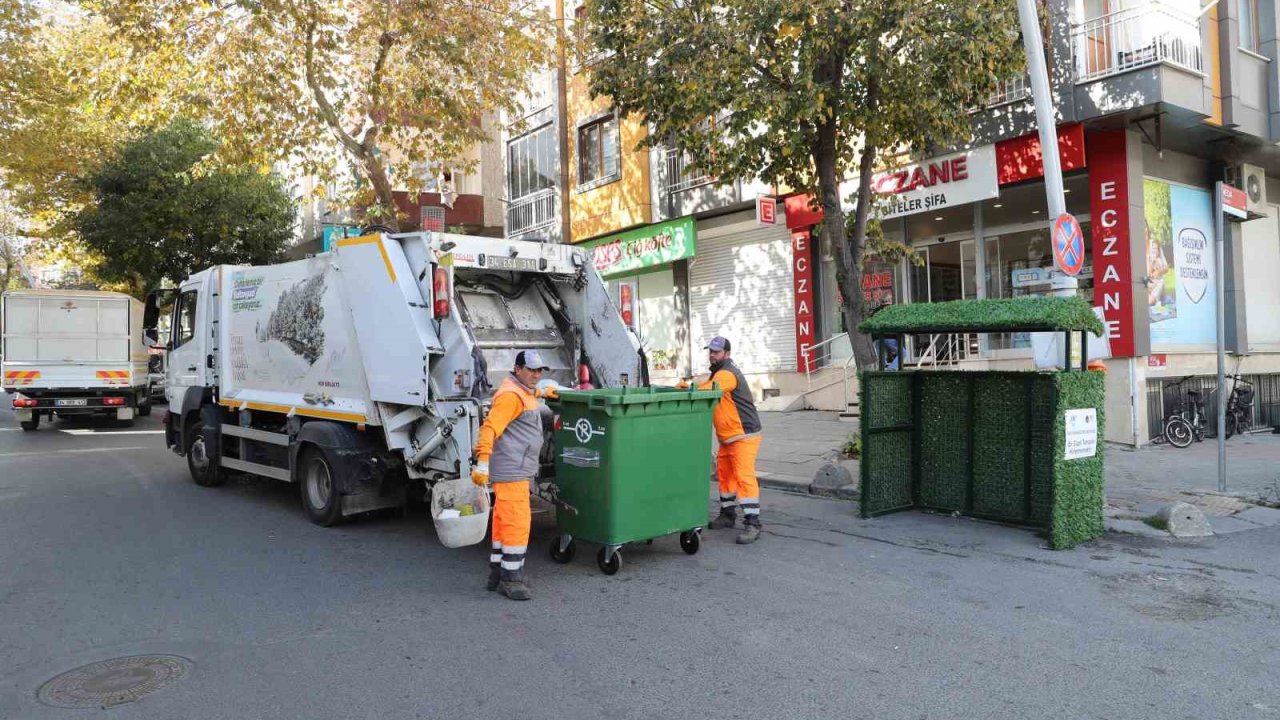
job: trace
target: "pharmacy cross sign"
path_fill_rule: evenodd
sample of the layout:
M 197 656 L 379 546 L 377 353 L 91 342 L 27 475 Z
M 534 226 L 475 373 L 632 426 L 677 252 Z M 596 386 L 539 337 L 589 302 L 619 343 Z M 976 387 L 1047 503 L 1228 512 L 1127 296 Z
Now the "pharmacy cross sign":
M 1083 233 L 1078 221 L 1070 213 L 1062 213 L 1054 223 L 1053 240 L 1054 254 L 1060 269 L 1069 276 L 1076 276 L 1083 268 L 1085 257 Z

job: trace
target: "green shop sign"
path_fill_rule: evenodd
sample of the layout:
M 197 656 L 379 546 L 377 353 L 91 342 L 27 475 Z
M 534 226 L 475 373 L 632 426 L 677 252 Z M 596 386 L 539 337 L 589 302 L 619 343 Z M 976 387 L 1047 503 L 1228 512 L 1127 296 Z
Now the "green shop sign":
M 686 217 L 632 230 L 584 244 L 584 247 L 592 250 L 595 266 L 602 276 L 609 277 L 638 271 L 693 257 L 695 253 L 695 225 L 692 217 Z

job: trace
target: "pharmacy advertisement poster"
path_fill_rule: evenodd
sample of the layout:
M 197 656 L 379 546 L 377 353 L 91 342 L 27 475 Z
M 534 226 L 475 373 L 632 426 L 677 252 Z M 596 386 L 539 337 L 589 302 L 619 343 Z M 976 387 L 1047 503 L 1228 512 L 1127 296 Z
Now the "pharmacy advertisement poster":
M 1147 297 L 1152 345 L 1202 345 L 1215 343 L 1215 272 L 1211 194 L 1207 191 L 1146 179 L 1143 184 L 1145 219 Z

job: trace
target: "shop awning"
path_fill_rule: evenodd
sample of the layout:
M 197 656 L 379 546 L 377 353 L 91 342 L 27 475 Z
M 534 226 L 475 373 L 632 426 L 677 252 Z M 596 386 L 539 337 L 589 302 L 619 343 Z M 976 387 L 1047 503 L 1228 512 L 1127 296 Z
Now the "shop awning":
M 1103 325 L 1086 301 L 1078 297 L 1027 297 L 1025 298 L 965 300 L 947 302 L 894 305 L 885 307 L 860 324 L 859 329 L 868 335 L 929 334 L 999 332 L 1064 332 L 1087 331 L 1099 336 L 1104 333 Z

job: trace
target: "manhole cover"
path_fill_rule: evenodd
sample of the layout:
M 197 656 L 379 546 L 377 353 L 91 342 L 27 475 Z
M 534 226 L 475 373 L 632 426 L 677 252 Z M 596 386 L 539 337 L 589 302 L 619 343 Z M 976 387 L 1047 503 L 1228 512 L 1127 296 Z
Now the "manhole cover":
M 107 660 L 90 664 L 59 675 L 46 682 L 38 691 L 38 698 L 42 703 L 56 707 L 73 708 L 107 707 L 134 702 L 169 685 L 186 675 L 193 665 L 192 661 L 179 656 L 169 655 L 141 655 Z

